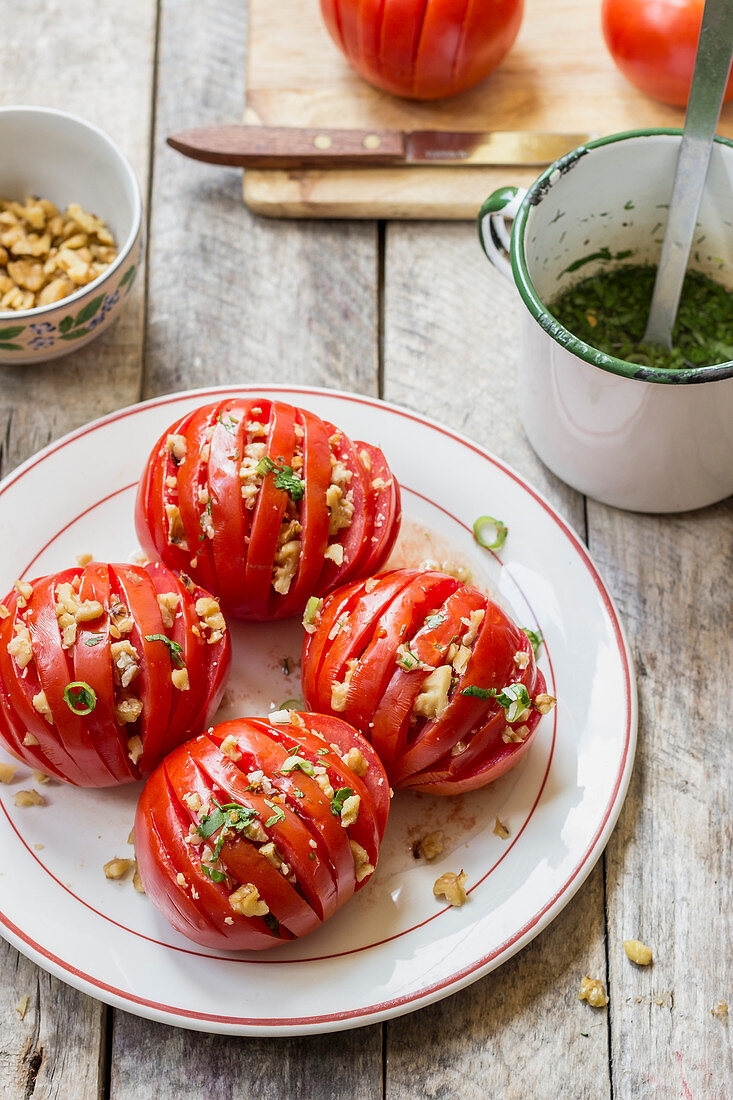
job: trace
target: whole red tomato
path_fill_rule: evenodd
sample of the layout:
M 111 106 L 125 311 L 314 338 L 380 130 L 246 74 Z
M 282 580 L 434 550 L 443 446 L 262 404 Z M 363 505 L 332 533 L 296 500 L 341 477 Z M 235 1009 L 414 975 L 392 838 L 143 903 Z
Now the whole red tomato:
M 367 81 L 392 94 L 419 99 L 433 99 L 457 94 L 480 82 L 501 62 L 518 34 L 523 12 L 523 0 L 321 0 L 321 10 L 330 35 L 352 65 Z
M 504 611 L 477 590 L 444 573 L 398 570 L 342 588 L 328 597 L 306 636 L 303 654 L 303 688 L 307 706 L 342 717 L 370 739 L 394 787 L 413 788 L 437 794 L 452 794 L 481 787 L 509 770 L 529 748 L 542 713 L 552 708 L 528 635 L 511 621 Z
M 704 5 L 704 0 L 602 0 L 602 26 L 607 46 L 618 68 L 631 83 L 651 97 L 674 106 L 686 106 L 690 90 Z M 733 72 L 727 83 L 725 100 L 733 99 Z
M 258 621 L 300 615 L 312 594 L 323 595 L 341 584 L 379 569 L 390 553 L 400 525 L 400 491 L 381 451 L 363 442 L 353 443 L 345 434 L 306 410 L 260 398 L 225 399 L 185 415 L 165 432 L 152 451 L 139 486 L 136 508 L 136 528 L 143 550 L 177 570 L 182 570 L 219 595 L 229 614 Z
M 225 623 L 215 599 L 187 579 L 185 583 L 160 564 L 141 566 L 93 562 L 29 582 L 19 582 L 0 607 L 0 741 L 16 756 L 32 767 L 77 786 L 102 787 L 136 781 L 149 773 L 170 750 L 208 723 L 219 705 L 230 660 L 230 645 Z
M 370 745 L 346 722 L 322 715 L 290 712 L 270 716 L 282 723 L 246 717 L 218 725 L 171 753 L 148 780 L 139 802 L 135 824 L 135 852 L 146 893 L 178 932 L 205 946 L 233 950 L 268 948 L 314 931 L 369 880 L 375 868 L 389 810 L 389 787 L 383 767 Z

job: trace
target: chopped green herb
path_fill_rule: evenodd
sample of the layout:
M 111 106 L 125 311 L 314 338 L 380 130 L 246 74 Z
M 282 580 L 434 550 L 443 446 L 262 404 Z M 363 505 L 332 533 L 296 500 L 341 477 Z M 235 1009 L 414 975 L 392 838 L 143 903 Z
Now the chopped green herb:
M 485 515 L 478 518 L 473 525 L 473 532 L 475 540 L 482 546 L 487 549 L 496 551 L 502 548 L 507 538 L 508 529 L 502 521 Z
M 169 650 L 172 664 L 179 668 L 185 667 L 185 663 L 182 657 L 182 646 L 163 634 L 155 634 L 144 637 L 146 641 L 159 641 L 165 644 Z
M 214 860 L 218 859 L 225 841 L 232 831 L 244 833 L 252 821 L 258 819 L 259 815 L 254 809 L 233 802 L 221 805 L 212 796 L 213 811 L 202 816 L 196 831 L 206 839 L 211 837 L 217 830 L 222 829 L 212 853 Z
M 461 691 L 461 695 L 487 700 L 496 696 L 496 689 L 487 689 L 474 685 L 470 685 Z
M 96 708 L 97 697 L 95 692 L 90 685 L 82 681 L 68 683 L 64 691 L 64 700 L 69 708 L 74 714 L 83 716 L 90 714 Z
M 315 860 L 315 853 L 311 852 L 309 855 L 309 857 L 311 860 Z
M 86 639 L 84 644 L 89 647 L 93 647 L 101 643 L 104 638 L 104 634 L 94 634 L 96 635 L 91 635 Z
M 300 746 L 296 745 L 294 745 L 290 750 L 289 748 L 287 755 L 290 756 L 297 754 L 299 750 Z
M 429 615 L 425 618 L 424 625 L 430 629 L 434 629 L 436 628 L 446 621 L 447 617 L 445 613 L 440 612 L 438 613 L 434 613 Z
M 285 820 L 285 814 L 282 808 L 271 801 L 265 798 L 265 802 L 274 812 L 272 816 L 266 820 L 264 824 L 267 829 Z
M 524 632 L 530 641 L 534 655 L 537 655 L 544 640 L 541 631 L 533 631 L 528 628 L 522 628 Z
M 201 868 L 204 874 L 216 883 L 221 883 L 227 878 L 226 873 L 220 871 L 215 868 L 211 867 L 208 864 L 201 862 Z
M 279 922 L 271 912 L 264 915 L 263 920 L 266 925 L 275 935 L 280 936 L 280 926 Z
M 687 366 L 686 360 L 694 366 L 710 365 L 733 360 L 733 292 L 698 271 L 688 271 L 685 277 L 675 324 L 672 349 L 642 344 L 657 270 L 653 265 L 625 265 L 612 270 L 603 269 L 564 290 L 550 305 L 554 317 L 573 335 L 589 345 L 617 358 L 650 367 L 677 369 Z
M 297 769 L 307 775 L 312 776 L 314 771 L 314 766 L 311 761 L 298 756 L 291 756 L 284 762 L 282 767 L 279 769 L 278 774 L 288 774 Z
M 331 802 L 331 811 L 335 816 L 339 817 L 343 809 L 344 802 L 353 795 L 353 791 L 349 787 L 337 789 Z
M 277 465 L 269 456 L 264 456 L 257 465 L 256 470 L 261 476 L 265 476 L 269 473 L 275 473 L 274 485 L 278 489 L 287 492 L 295 503 L 301 500 L 305 491 L 305 483 L 288 464 Z
M 293 787 L 293 793 L 299 798 L 303 798 L 305 797 L 305 793 L 301 790 L 299 788 L 295 787 L 294 789 Z
M 589 1033 L 585 1032 L 582 1032 L 580 1033 L 582 1037 L 589 1037 Z

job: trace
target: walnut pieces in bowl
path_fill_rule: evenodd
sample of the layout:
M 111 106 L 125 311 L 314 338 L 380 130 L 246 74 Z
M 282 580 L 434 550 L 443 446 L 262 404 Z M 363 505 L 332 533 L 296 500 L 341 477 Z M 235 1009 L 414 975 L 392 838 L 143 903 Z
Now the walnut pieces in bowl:
M 104 272 L 118 255 L 114 238 L 103 221 L 74 203 L 69 204 L 65 212 L 61 212 L 51 200 L 27 195 L 23 202 L 5 199 L 0 196 L 0 310 L 26 310 L 55 303 L 71 295 L 81 286 L 85 286 Z
M 84 120 L 52 108 L 0 107 L 0 265 L 0 364 L 27 364 L 60 357 L 90 342 L 114 321 L 131 291 L 142 260 L 142 206 L 138 182 L 126 157 L 104 132 Z

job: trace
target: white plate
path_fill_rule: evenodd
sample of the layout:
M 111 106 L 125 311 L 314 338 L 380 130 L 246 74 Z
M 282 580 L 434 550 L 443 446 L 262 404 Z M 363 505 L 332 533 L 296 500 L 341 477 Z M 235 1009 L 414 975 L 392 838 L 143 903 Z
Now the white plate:
M 569 901 L 598 859 L 618 816 L 630 777 L 636 737 L 636 702 L 631 660 L 616 610 L 583 545 L 551 506 L 510 469 L 462 436 L 403 409 L 355 395 L 299 387 L 247 386 L 170 395 L 111 415 L 67 436 L 27 462 L 0 485 L 0 596 L 21 576 L 31 578 L 65 567 L 84 551 L 106 560 L 127 560 L 137 548 L 133 524 L 134 487 L 153 441 L 176 417 L 222 393 L 262 393 L 306 406 L 357 438 L 382 445 L 403 488 L 404 534 L 398 553 L 403 561 L 452 556 L 471 563 L 475 578 L 489 585 L 522 625 L 542 629 L 546 642 L 539 660 L 559 707 L 542 722 L 532 749 L 516 768 L 488 789 L 451 799 L 410 793 L 396 795 L 377 873 L 370 885 L 313 936 L 273 951 L 229 956 L 197 947 L 175 933 L 130 883 L 106 881 L 101 866 L 113 856 L 133 855 L 127 844 L 138 788 L 91 793 L 51 782 L 43 787 L 47 806 L 16 809 L 12 793 L 34 784 L 28 768 L 20 767 L 14 785 L 0 788 L 0 923 L 4 937 L 42 967 L 81 990 L 128 1011 L 187 1028 L 238 1034 L 301 1034 L 361 1026 L 413 1010 L 456 991 L 498 966 L 538 934 Z M 293 623 L 233 625 L 234 667 L 221 714 L 262 713 L 288 697 L 297 697 L 301 628 Z M 511 532 L 498 560 L 473 542 L 470 525 L 483 512 L 502 518 Z M 445 907 L 434 898 L 431 885 L 441 872 L 463 868 L 468 874 L 470 898 L 461 909 Z M 449 839 L 446 852 L 432 866 L 414 861 L 410 844 L 438 826 Z M 495 814 L 511 829 L 508 841 L 494 835 Z M 287 655 L 293 670 L 288 678 L 280 666 Z

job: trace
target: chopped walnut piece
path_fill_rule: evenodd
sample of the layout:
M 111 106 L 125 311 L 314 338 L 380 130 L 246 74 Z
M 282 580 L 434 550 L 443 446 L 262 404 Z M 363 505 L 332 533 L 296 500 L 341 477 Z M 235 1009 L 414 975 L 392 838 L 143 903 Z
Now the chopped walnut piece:
M 354 824 L 358 819 L 360 808 L 360 795 L 354 794 L 345 799 L 343 803 L 340 817 L 342 826 L 347 828 Z
M 352 746 L 342 757 L 343 761 L 357 777 L 363 777 L 368 770 L 368 766 L 362 754 L 358 748 Z
M 220 751 L 225 755 L 235 762 L 242 758 L 242 754 L 235 738 L 232 734 L 228 734 L 223 740 L 220 746 Z
M 103 869 L 107 879 L 116 880 L 123 879 L 134 865 L 134 860 L 123 858 L 115 857 L 104 865 Z
M 114 667 L 115 681 L 123 688 L 127 688 L 137 676 L 140 670 L 138 652 L 128 640 L 113 642 L 110 649 Z
M 354 506 L 353 501 L 349 499 L 351 491 L 345 494 L 339 485 L 331 484 L 327 490 L 326 502 L 330 512 L 328 533 L 329 537 L 350 526 L 354 512 Z
M 647 966 L 653 961 L 653 953 L 651 948 L 636 940 L 624 940 L 623 945 L 626 955 L 631 961 L 640 966 Z
M 137 735 L 136 735 L 128 739 L 127 743 L 128 751 L 128 756 L 134 765 L 137 765 L 143 753 L 143 746 L 142 739 Z
M 79 566 L 83 568 L 90 563 L 93 559 L 93 554 L 86 552 L 88 553 L 83 553 L 76 556 L 76 561 Z
M 179 690 L 183 691 L 187 691 L 190 689 L 189 676 L 186 668 L 174 669 L 171 673 L 171 680 L 174 687 Z
M 186 805 L 188 809 L 194 812 L 198 812 L 202 806 L 202 802 L 198 792 L 189 792 L 183 796 L 183 801 Z
M 514 662 L 519 669 L 526 669 L 529 663 L 529 654 L 523 650 L 518 650 L 514 655 Z
M 530 733 L 529 727 L 524 724 L 515 728 L 507 725 L 502 732 L 502 740 L 506 743 L 522 743 Z
M 180 510 L 178 506 L 167 503 L 165 506 L 165 510 L 168 522 L 168 539 L 169 543 L 180 546 L 183 550 L 188 548 L 184 526 L 181 515 Z
M 29 997 L 26 993 L 21 999 L 19 1003 L 15 1007 L 21 1021 L 24 1020 L 30 1001 Z
M 372 577 L 367 579 L 364 583 L 364 590 L 367 595 L 376 587 L 378 582 L 377 578 Z
M 264 916 L 269 913 L 269 908 L 263 899 L 261 899 L 257 887 L 251 883 L 244 883 L 238 889 L 229 895 L 229 905 L 233 911 L 247 917 Z
M 15 794 L 14 801 L 15 805 L 19 807 L 25 807 L 39 805 L 45 805 L 45 799 L 39 792 L 34 789 L 28 790 L 20 790 Z
M 463 645 L 471 647 L 478 636 L 480 626 L 485 616 L 485 610 L 481 609 L 477 609 L 470 613 L 468 617 L 467 624 L 468 628 L 465 633 L 462 640 Z M 462 620 L 465 624 L 467 620 Z
M 588 1004 L 595 1008 L 601 1008 L 608 1004 L 608 1000 L 603 983 L 598 979 L 592 979 L 586 975 L 581 982 L 580 990 L 578 995 L 579 999 L 587 1001 Z
M 33 778 L 37 783 L 41 784 L 45 784 L 49 782 L 50 777 L 46 774 L 38 770 L 34 769 L 32 772 Z
M 132 881 L 135 891 L 141 894 L 145 894 L 146 892 L 139 873 L 137 867 L 134 872 Z
M 15 775 L 17 771 L 17 765 L 0 762 L 0 783 L 6 784 L 11 784 L 14 780 Z
M 143 708 L 142 701 L 134 696 L 128 695 L 117 701 L 114 706 L 115 716 L 119 724 L 130 724 L 135 722 L 139 718 Z
M 325 769 L 316 769 L 314 776 L 315 781 L 321 789 L 326 797 L 331 801 L 334 797 L 335 793 Z
M 9 617 L 11 613 L 7 607 L 4 603 L 0 603 L 0 619 L 5 619 Z
M 427 834 L 413 845 L 413 854 L 416 859 L 423 859 L 427 862 L 431 862 L 444 852 L 444 835 L 442 831 L 438 830 Z
M 172 458 L 177 465 L 181 463 L 186 455 L 187 442 L 186 437 L 180 434 L 169 434 L 166 440 L 166 447 Z
M 324 553 L 324 558 L 332 561 L 338 566 L 342 565 L 344 560 L 344 549 L 342 544 L 338 543 L 330 543 Z
M 196 602 L 195 608 L 203 629 L 210 632 L 207 638 L 208 644 L 215 644 L 221 640 L 227 629 L 226 622 L 220 608 L 218 601 L 212 597 L 200 597 Z
M 39 744 L 38 740 L 32 732 L 26 731 L 23 741 L 23 745 L 27 747 L 31 747 L 36 746 Z
M 357 882 L 362 882 L 367 876 L 372 874 L 374 870 L 374 866 L 370 863 L 368 854 L 362 846 L 352 839 L 349 842 L 354 861 L 355 877 Z
M 444 896 L 451 906 L 460 907 L 467 901 L 467 894 L 465 888 L 467 876 L 463 870 L 457 875 L 452 872 L 446 872 L 437 879 L 433 887 L 433 892 L 436 897 Z
M 14 589 L 23 600 L 27 601 L 32 598 L 33 590 L 32 586 L 29 583 L 21 581 L 16 581 L 14 585 Z M 20 599 L 18 602 L 19 606 L 26 606 L 20 604 Z
M 287 594 L 297 570 L 300 557 L 301 545 L 301 540 L 297 538 L 292 538 L 277 547 L 274 557 L 274 564 L 272 582 L 273 589 L 280 594 Z M 295 523 L 298 533 L 301 529 L 299 524 Z
M 510 836 L 510 832 L 506 825 L 500 820 L 498 816 L 495 816 L 495 824 L 493 829 L 493 833 L 502 839 L 506 839 Z
M 161 613 L 163 624 L 166 629 L 171 629 L 174 625 L 175 617 L 180 604 L 180 595 L 176 592 L 158 594 L 157 600 Z
M 430 719 L 439 717 L 446 708 L 449 702 L 448 695 L 452 679 L 452 667 L 446 664 L 434 669 L 424 680 L 421 689 L 414 702 L 412 709 L 413 713 Z
M 30 634 L 28 627 L 23 622 L 16 622 L 14 625 L 15 634 L 7 645 L 7 652 L 14 660 L 19 669 L 24 669 L 33 659 L 33 653 Z
M 554 707 L 556 703 L 556 699 L 548 694 L 540 694 L 534 698 L 534 706 L 540 713 L 544 715 L 550 712 Z
M 34 709 L 45 719 L 48 724 L 53 725 L 53 717 L 47 699 L 45 692 L 41 691 L 33 697 L 32 702 Z
M 713 1016 L 719 1019 L 726 1019 L 728 1016 L 729 1008 L 728 1004 L 725 1000 L 721 999 L 716 1002 L 716 1003 L 710 1010 Z
M 350 681 L 357 663 L 356 659 L 351 659 L 347 661 L 347 667 L 345 672 L 343 681 L 332 684 L 331 699 L 331 706 L 334 711 L 340 712 L 345 711 L 348 691 Z

